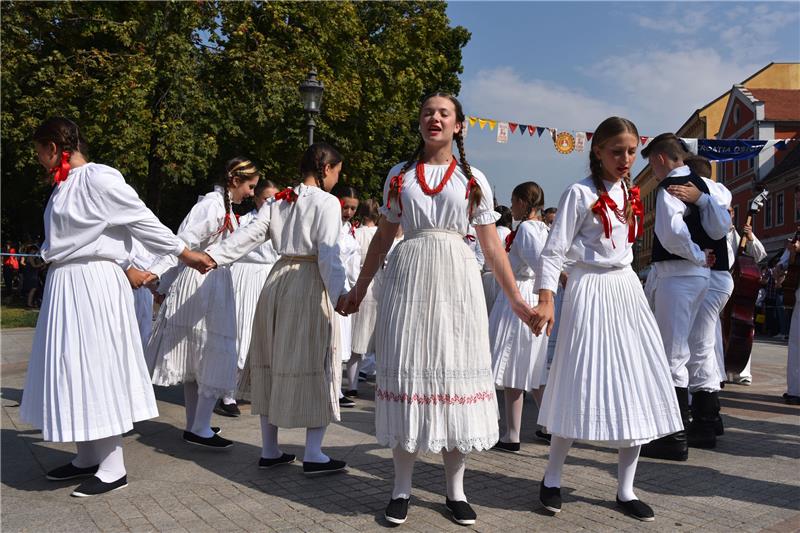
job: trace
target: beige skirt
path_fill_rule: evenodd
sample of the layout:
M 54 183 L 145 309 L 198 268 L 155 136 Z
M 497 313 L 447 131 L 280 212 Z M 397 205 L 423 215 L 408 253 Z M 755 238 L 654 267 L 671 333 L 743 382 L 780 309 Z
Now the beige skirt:
M 248 356 L 252 406 L 251 413 L 268 416 L 270 423 L 282 428 L 326 426 L 332 419 L 339 420 L 338 392 L 340 387 L 340 354 L 336 353 L 338 330 L 333 307 L 321 277 L 315 257 L 282 257 L 274 266 L 259 297 L 253 325 L 253 333 Z

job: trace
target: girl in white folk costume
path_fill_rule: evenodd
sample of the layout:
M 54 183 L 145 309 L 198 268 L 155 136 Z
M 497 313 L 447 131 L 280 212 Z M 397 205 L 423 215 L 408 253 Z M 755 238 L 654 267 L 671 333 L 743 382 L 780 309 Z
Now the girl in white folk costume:
M 236 393 L 244 386 L 243 394 L 249 391 L 249 373 L 246 367 L 247 359 L 253 328 L 253 321 L 257 303 L 271 269 L 279 257 L 269 241 L 258 247 L 231 266 L 231 270 L 236 306 L 236 320 L 237 328 L 236 347 L 238 356 L 237 385 L 236 390 L 225 394 L 218 402 L 213 411 L 222 416 L 237 417 L 241 414 L 236 401 Z M 238 218 L 239 228 L 244 227 L 255 219 L 258 211 L 264 203 L 278 192 L 277 186 L 271 180 L 262 180 L 255 186 L 253 200 L 256 208 Z
M 637 276 L 631 268 L 633 241 L 642 229 L 643 211 L 637 188 L 630 188 L 628 175 L 635 160 L 639 137 L 634 124 L 624 118 L 612 117 L 602 122 L 594 132 L 590 153 L 590 176 L 570 186 L 561 197 L 556 218 L 541 256 L 536 282 L 539 295 L 534 332 L 546 324 L 549 333 L 554 321 L 553 299 L 565 259 L 572 260 L 561 313 L 560 333 L 538 420 L 552 434 L 549 461 L 540 489 L 540 500 L 546 509 L 554 513 L 561 511 L 561 472 L 573 440 L 595 442 L 619 448 L 617 503 L 629 514 L 640 520 L 649 521 L 655 519 L 651 508 L 637 499 L 633 491 L 633 482 L 641 444 L 681 429 L 682 424 L 659 331 Z
M 338 352 L 338 323 L 334 316 L 334 306 L 344 289 L 345 273 L 338 246 L 341 224 L 341 206 L 337 198 L 326 192 L 337 183 L 343 160 L 334 148 L 324 143 L 315 143 L 305 153 L 300 165 L 301 185 L 280 192 L 260 209 L 256 219 L 224 242 L 210 247 L 207 252 L 219 266 L 230 264 L 267 240 L 271 241 L 280 258 L 271 271 L 257 305 L 249 356 L 252 402 L 251 413 L 261 415 L 262 451 L 258 467 L 265 468 L 293 462 L 296 456 L 282 453 L 278 444 L 278 428 L 307 427 L 303 470 L 309 475 L 341 471 L 347 463 L 329 458 L 320 450 L 327 424 L 340 418 L 338 397 L 341 374 L 341 356 Z
M 354 285 L 358 277 L 362 263 L 361 252 L 361 245 L 355 237 L 357 223 L 353 218 L 359 206 L 358 194 L 355 189 L 342 183 L 338 183 L 330 192 L 339 199 L 341 207 L 341 227 L 339 245 L 341 261 L 345 268 L 346 280 L 344 291 L 350 290 Z M 339 323 L 340 333 L 340 340 L 339 351 L 347 369 L 349 388 L 357 388 L 357 376 L 355 383 L 350 380 L 351 359 L 356 372 L 360 358 L 352 359 L 352 342 L 353 324 L 352 317 L 337 314 L 336 318 Z M 339 403 L 341 407 L 351 408 L 355 406 L 355 402 L 339 390 Z
M 205 259 L 199 254 L 189 251 L 184 243 L 158 221 L 116 169 L 86 161 L 87 148 L 75 124 L 64 118 L 50 118 L 37 129 L 33 136 L 39 162 L 53 174 L 54 188 L 44 213 L 45 239 L 40 251 L 45 261 L 51 263 L 35 333 L 20 410 L 21 420 L 42 430 L 43 440 L 57 442 L 77 442 L 77 456 L 68 464 L 47 473 L 47 479 L 59 481 L 88 477 L 71 495 L 92 496 L 127 486 L 121 436 L 133 428 L 133 422 L 158 417 L 156 403 L 143 357 L 140 335 L 137 329 L 131 285 L 138 287 L 153 276 L 129 268 L 128 280 L 119 265 L 129 257 L 134 236 L 153 254 L 177 254 L 184 262 L 198 267 Z
M 499 286 L 489 264 L 484 262 L 483 268 L 482 281 L 487 308 L 487 312 L 491 314 L 492 307 L 500 291 Z M 496 207 L 495 211 L 499 213 L 500 217 L 495 225 L 501 243 L 506 244 L 510 234 L 512 233 L 513 217 L 509 208 L 501 205 Z
M 517 315 L 527 322 L 531 311 L 518 292 L 508 260 L 493 224 L 499 216 L 494 210 L 490 186 L 483 174 L 466 163 L 461 132 L 464 115 L 460 103 L 450 95 L 437 93 L 424 99 L 418 121 L 422 140 L 411 160 L 392 168 L 385 183 L 383 215 L 357 284 L 339 309 L 344 312 L 356 311 L 396 234 L 398 224 L 402 224 L 405 238 L 390 255 L 379 300 L 376 328 L 376 434 L 378 442 L 393 449 L 395 479 L 391 500 L 385 511 L 386 520 L 399 524 L 406 520 L 414 464 L 419 452 L 443 453 L 447 483 L 446 505 L 457 524 L 472 524 L 477 519 L 464 494 L 463 481 L 467 452 L 491 448 L 498 439 L 497 406 L 491 369 L 488 327 L 479 266 L 464 239 L 470 223 L 475 226 L 477 237 Z M 460 166 L 451 150 L 455 139 L 460 155 Z
M 358 312 L 352 315 L 352 333 L 351 354 L 346 366 L 347 386 L 345 396 L 349 398 L 358 398 L 358 376 L 360 364 L 369 350 L 370 340 L 374 333 L 377 311 L 377 301 L 374 294 L 374 283 L 369 286 Z M 360 247 L 360 260 L 359 271 L 363 264 L 370 244 L 378 228 L 377 224 L 379 220 L 379 203 L 373 199 L 367 199 L 359 205 L 357 215 L 362 224 L 355 228 L 354 236 Z
M 515 453 L 520 450 L 520 437 L 524 392 L 540 389 L 545 376 L 547 353 L 547 336 L 534 336 L 528 325 L 522 323 L 514 313 L 504 293 L 499 293 L 489 315 L 489 331 L 495 385 L 503 389 L 506 426 L 505 432 L 493 449 Z M 544 203 L 544 194 L 539 185 L 533 182 L 526 182 L 516 186 L 512 193 L 511 208 L 514 218 L 521 221 L 516 230 L 511 232 L 506 242 L 506 248 L 519 292 L 529 305 L 537 305 L 538 297 L 534 290 L 535 273 L 540 255 L 548 235 L 548 228 L 541 220 L 541 213 Z
M 210 426 L 213 411 L 218 398 L 236 389 L 237 363 L 236 341 L 237 337 L 235 299 L 230 268 L 218 269 L 206 277 L 195 270 L 183 268 L 169 287 L 166 298 L 160 308 L 145 354 L 154 385 L 169 386 L 183 383 L 186 423 L 183 439 L 188 443 L 213 449 L 229 448 L 234 443 L 217 435 L 217 429 Z M 194 249 L 202 249 L 227 239 L 239 227 L 231 206 L 251 196 L 259 178 L 257 168 L 249 159 L 235 158 L 227 163 L 219 186 L 199 200 L 180 225 L 178 235 Z M 163 256 L 152 268 L 153 273 L 161 275 L 174 266 L 174 260 Z

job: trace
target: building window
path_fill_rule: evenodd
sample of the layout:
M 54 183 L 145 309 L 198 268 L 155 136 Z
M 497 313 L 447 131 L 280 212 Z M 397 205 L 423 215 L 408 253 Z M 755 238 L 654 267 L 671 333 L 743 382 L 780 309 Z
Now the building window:
M 782 192 L 776 195 L 776 226 L 782 226 L 784 223 L 784 193 Z
M 773 218 L 772 215 L 773 199 L 768 197 L 764 205 L 764 228 L 768 228 L 772 227 L 772 222 Z

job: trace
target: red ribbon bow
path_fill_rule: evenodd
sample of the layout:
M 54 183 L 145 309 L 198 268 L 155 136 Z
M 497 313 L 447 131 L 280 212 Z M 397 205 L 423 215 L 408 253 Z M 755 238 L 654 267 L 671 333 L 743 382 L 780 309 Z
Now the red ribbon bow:
M 297 200 L 298 196 L 296 192 L 290 187 L 279 192 L 274 196 L 275 200 L 284 200 L 289 203 L 293 203 Z
M 403 185 L 403 177 L 402 173 L 395 176 L 390 179 L 390 194 L 387 199 L 387 203 L 386 205 L 387 209 L 391 209 L 391 192 L 393 189 L 397 191 L 397 198 L 399 206 L 400 212 L 401 214 L 403 209 L 402 202 L 401 193 Z
M 640 188 L 636 186 L 630 189 L 629 194 L 629 201 L 631 205 L 634 218 L 629 226 L 629 242 L 634 242 L 636 238 L 643 236 L 643 229 L 644 207 L 640 195 Z
M 70 153 L 66 151 L 62 151 L 60 164 L 53 167 L 49 171 L 52 177 L 54 185 L 57 185 L 66 180 L 70 169 L 69 161 L 70 157 Z
M 355 237 L 355 229 L 359 227 L 360 227 L 360 223 L 357 221 L 352 221 L 350 227 L 349 234 L 350 232 L 351 236 Z
M 517 230 L 513 230 L 506 236 L 505 241 L 505 250 L 508 254 L 510 252 L 513 242 L 517 233 Z
M 593 213 L 599 217 L 604 229 L 604 234 L 606 238 L 611 238 L 612 227 L 610 217 L 608 211 L 610 209 L 614 210 L 618 207 L 615 202 L 610 197 L 607 191 L 602 191 L 599 196 L 598 200 L 594 204 L 591 209 Z M 612 238 L 612 246 L 615 246 Z
M 466 234 L 465 237 L 466 240 L 470 242 L 475 242 L 476 240 L 476 235 Z

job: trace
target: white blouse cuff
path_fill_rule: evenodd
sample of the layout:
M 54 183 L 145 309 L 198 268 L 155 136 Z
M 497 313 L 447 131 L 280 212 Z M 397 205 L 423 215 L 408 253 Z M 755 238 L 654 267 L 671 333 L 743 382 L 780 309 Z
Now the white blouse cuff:
M 474 226 L 481 225 L 494 224 L 500 218 L 500 214 L 493 210 L 487 210 L 474 215 L 473 216 L 470 222 L 470 224 Z
M 388 222 L 393 223 L 401 223 L 401 215 L 390 209 L 385 206 L 379 208 L 380 214 L 386 218 Z

